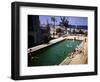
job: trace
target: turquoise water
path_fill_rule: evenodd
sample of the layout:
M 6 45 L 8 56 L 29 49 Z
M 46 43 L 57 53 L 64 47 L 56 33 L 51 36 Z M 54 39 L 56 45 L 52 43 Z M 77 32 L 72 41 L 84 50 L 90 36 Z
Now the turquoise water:
M 32 53 L 31 59 L 27 59 L 30 60 L 28 62 L 28 66 L 44 66 L 53 65 L 57 65 L 61 63 L 68 55 L 68 53 L 72 52 L 76 47 L 78 45 L 82 42 L 78 40 L 65 40 L 63 41 L 62 41 L 51 46 L 44 48 Z

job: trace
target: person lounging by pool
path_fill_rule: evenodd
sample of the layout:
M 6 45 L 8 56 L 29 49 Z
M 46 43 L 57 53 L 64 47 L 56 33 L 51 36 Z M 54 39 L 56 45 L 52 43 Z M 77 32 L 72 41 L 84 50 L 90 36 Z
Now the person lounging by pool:
M 32 49 L 30 49 L 29 54 L 30 57 L 32 54 Z
M 78 54 L 82 53 L 83 52 L 80 48 L 76 48 L 76 50 L 75 48 L 73 52 L 69 54 L 69 58 L 73 58 Z

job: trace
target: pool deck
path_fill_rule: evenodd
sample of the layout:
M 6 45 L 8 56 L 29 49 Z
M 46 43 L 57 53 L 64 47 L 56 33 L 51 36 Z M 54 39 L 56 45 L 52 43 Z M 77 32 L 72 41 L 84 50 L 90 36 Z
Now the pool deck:
M 82 43 L 78 46 L 82 48 L 79 49 L 83 52 L 79 53 L 75 52 L 75 53 L 71 55 L 71 52 L 70 55 L 66 58 L 64 58 L 66 59 L 62 61 L 59 65 L 71 65 L 75 64 L 73 65 L 78 64 L 85 64 L 89 62 L 87 62 L 88 60 L 87 61 L 88 57 L 87 53 L 88 55 L 87 51 L 88 53 L 87 48 L 88 50 L 87 41 L 87 37 L 82 37 L 84 36 L 80 37 L 76 36 L 70 36 L 68 37 L 67 38 L 67 39 L 71 39 L 75 37 L 79 40 L 83 40 L 82 42 Z M 85 43 L 84 39 L 86 38 L 86 42 Z
M 33 52 L 46 47 L 52 45 L 65 39 L 67 39 L 65 37 L 61 37 L 56 39 L 51 40 L 48 44 L 43 44 L 30 48 L 29 48 L 27 52 L 29 53 L 31 48 L 31 52 Z
M 88 60 L 87 61 L 88 57 L 87 53 L 88 55 L 87 51 L 88 53 L 87 48 L 88 50 L 87 41 L 87 37 L 83 36 L 65 36 L 67 37 L 62 37 L 55 39 L 51 40 L 48 44 L 42 44 L 28 49 L 28 51 L 26 52 L 30 53 L 30 49 L 31 49 L 31 52 L 33 52 L 46 47 L 52 45 L 65 39 L 71 39 L 75 40 L 73 39 L 78 40 L 82 40 L 81 44 L 77 47 L 82 47 L 79 49 L 83 52 L 81 53 L 77 53 L 77 52 L 72 55 L 71 54 L 70 52 L 68 55 L 69 56 L 65 58 L 59 65 L 70 65 L 75 64 L 73 65 L 78 64 L 85 64 L 89 62 L 87 62 Z M 86 42 L 85 40 L 86 38 Z

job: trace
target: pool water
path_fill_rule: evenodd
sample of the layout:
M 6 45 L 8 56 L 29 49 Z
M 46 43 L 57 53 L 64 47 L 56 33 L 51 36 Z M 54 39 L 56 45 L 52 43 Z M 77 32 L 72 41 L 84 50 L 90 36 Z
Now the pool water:
M 70 53 L 76 48 L 76 46 L 80 44 L 82 42 L 78 40 L 66 40 L 59 42 L 48 47 L 46 47 L 37 51 L 33 52 L 31 58 L 32 59 L 28 58 L 28 66 L 46 66 L 55 65 L 59 65 L 68 55 Z

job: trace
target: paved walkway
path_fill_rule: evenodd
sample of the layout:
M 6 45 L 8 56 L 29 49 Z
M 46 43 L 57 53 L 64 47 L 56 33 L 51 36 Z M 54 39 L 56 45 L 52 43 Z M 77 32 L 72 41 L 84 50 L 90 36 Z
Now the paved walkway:
M 31 52 L 33 52 L 45 47 L 49 46 L 56 43 L 61 41 L 65 39 L 64 37 L 62 37 L 55 39 L 51 40 L 48 44 L 43 44 L 30 48 L 29 48 L 27 52 L 29 53 L 31 48 Z
M 75 65 L 76 64 L 84 64 L 89 63 L 87 61 L 88 57 L 87 53 L 88 55 L 87 51 L 88 53 L 87 48 L 88 50 L 87 42 L 84 41 L 84 40 L 86 37 L 77 37 L 80 38 L 82 41 L 83 39 L 82 43 L 78 46 L 82 48 L 80 50 L 83 52 L 79 53 L 76 54 L 75 52 L 73 55 L 73 57 L 68 56 L 60 65 L 66 65 L 71 64 L 69 65 L 73 64 Z M 73 38 L 71 35 L 69 38 Z
M 84 49 L 82 50 L 83 52 L 79 54 L 76 55 L 69 64 L 84 64 L 88 62 L 86 62 L 88 57 L 87 54 L 87 43 L 84 44 Z

